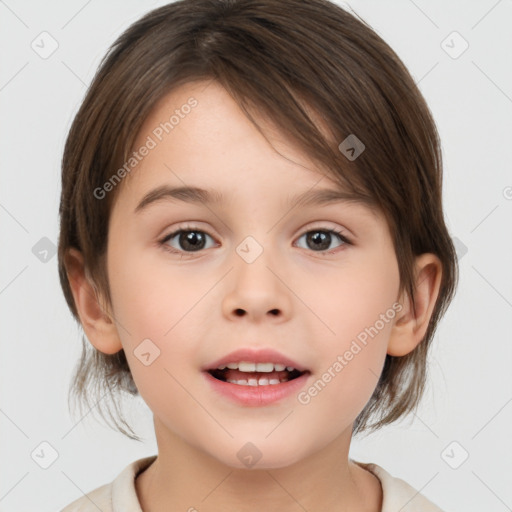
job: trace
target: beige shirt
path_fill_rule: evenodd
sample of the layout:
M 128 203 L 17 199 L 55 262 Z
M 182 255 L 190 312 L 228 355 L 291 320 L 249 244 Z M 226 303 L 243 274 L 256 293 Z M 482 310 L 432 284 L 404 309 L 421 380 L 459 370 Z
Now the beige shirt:
M 144 470 L 155 460 L 156 456 L 151 456 L 134 461 L 128 465 L 116 478 L 113 482 L 102 486 L 77 499 L 59 512 L 143 512 L 137 497 L 135 485 L 135 477 Z M 381 467 L 375 464 L 363 463 L 353 461 L 374 474 L 380 481 L 383 492 L 383 502 L 381 512 L 444 512 L 401 479 L 393 477 Z

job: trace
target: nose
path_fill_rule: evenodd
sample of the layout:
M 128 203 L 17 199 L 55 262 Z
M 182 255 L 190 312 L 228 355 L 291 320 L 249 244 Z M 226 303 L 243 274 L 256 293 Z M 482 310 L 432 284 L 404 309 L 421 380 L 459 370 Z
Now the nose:
M 234 256 L 234 270 L 229 273 L 228 282 L 222 303 L 222 312 L 229 320 L 238 321 L 243 317 L 248 321 L 261 322 L 268 318 L 271 321 L 280 323 L 290 318 L 292 305 L 290 296 L 291 292 L 286 283 L 286 276 L 281 276 L 280 268 L 270 262 L 266 255 L 266 250 L 254 261 L 250 263 L 245 261 L 236 254 Z

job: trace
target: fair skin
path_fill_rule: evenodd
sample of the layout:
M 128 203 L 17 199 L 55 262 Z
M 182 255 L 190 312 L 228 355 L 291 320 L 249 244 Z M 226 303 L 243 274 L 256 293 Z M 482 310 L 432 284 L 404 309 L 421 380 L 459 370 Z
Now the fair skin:
M 288 200 L 310 189 L 340 188 L 273 126 L 261 123 L 272 145 L 258 132 L 223 88 L 215 83 L 188 83 L 164 97 L 145 121 L 134 147 L 141 147 L 155 128 L 192 95 L 199 103 L 138 165 L 122 184 L 110 218 L 107 265 L 112 298 L 111 308 L 96 299 L 94 289 L 84 274 L 81 255 L 72 249 L 68 262 L 70 281 L 84 331 L 95 348 L 109 355 L 124 350 L 139 392 L 153 413 L 158 450 L 157 460 L 136 479 L 136 488 L 143 512 L 198 509 L 203 512 L 220 510 L 255 511 L 380 511 L 383 491 L 377 478 L 349 459 L 352 425 L 374 390 L 387 354 L 399 356 L 409 353 L 423 340 L 439 289 L 442 266 L 436 256 L 426 253 L 417 258 L 416 314 L 408 297 L 399 293 L 399 270 L 389 230 L 382 215 L 361 204 L 340 201 L 325 205 L 292 207 Z M 239 347 L 272 348 L 304 365 L 310 371 L 303 389 L 309 388 L 338 358 L 364 328 L 372 325 L 397 302 L 404 306 L 352 360 L 307 404 L 298 403 L 297 394 L 266 406 L 242 406 L 214 393 L 200 369 Z M 221 192 L 225 198 L 219 203 L 205 204 L 166 199 L 151 204 L 138 213 L 133 212 L 146 193 L 163 183 L 172 186 L 194 186 Z M 164 244 L 176 253 L 168 252 L 157 242 L 176 230 L 186 228 L 204 236 L 204 248 L 193 252 L 178 235 Z M 160 349 L 160 356 L 146 367 L 133 352 L 147 337 Z M 249 235 L 264 249 L 254 262 L 247 263 L 235 249 Z M 248 441 L 262 453 L 261 459 L 249 470 L 236 455 Z M 352 244 L 329 234 L 327 250 L 320 250 L 305 236 L 338 229 Z

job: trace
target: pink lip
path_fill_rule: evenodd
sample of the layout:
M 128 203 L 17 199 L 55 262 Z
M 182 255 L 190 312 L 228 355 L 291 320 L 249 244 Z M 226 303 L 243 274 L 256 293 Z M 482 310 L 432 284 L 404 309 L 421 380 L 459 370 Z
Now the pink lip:
M 286 366 L 292 367 L 301 372 L 308 370 L 304 366 L 300 364 L 272 349 L 255 349 L 243 348 L 235 351 L 207 365 L 202 368 L 203 371 L 212 370 L 224 365 L 244 361 L 249 362 L 282 364 Z
M 268 405 L 293 395 L 297 395 L 301 388 L 305 387 L 307 381 L 311 373 L 306 372 L 300 376 L 290 381 L 275 385 L 257 386 L 245 386 L 218 380 L 206 371 L 203 374 L 208 382 L 217 393 L 244 406 L 255 407 Z
M 299 392 L 305 385 L 311 373 L 302 365 L 272 349 L 255 349 L 244 348 L 235 351 L 203 367 L 202 371 L 207 381 L 217 393 L 242 405 L 255 407 L 269 405 Z M 208 370 L 213 370 L 221 366 L 242 361 L 260 363 L 268 363 L 281 364 L 305 373 L 295 379 L 275 385 L 257 386 L 245 386 L 222 381 L 212 376 Z

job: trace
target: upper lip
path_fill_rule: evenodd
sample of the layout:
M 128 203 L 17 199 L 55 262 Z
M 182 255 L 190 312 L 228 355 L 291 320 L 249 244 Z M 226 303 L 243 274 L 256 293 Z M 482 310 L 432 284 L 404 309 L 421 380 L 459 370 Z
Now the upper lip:
M 283 364 L 288 367 L 292 367 L 301 372 L 306 371 L 307 368 L 293 360 L 272 349 L 241 348 L 232 352 L 227 355 L 208 364 L 203 367 L 203 371 L 213 370 L 221 366 L 231 363 L 246 362 Z

